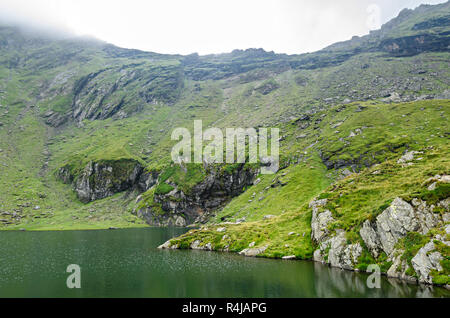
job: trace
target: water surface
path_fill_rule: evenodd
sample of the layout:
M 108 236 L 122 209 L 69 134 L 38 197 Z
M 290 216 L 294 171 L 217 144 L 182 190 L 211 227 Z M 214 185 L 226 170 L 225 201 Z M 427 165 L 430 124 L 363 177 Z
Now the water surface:
M 247 258 L 232 254 L 196 251 L 176 251 L 158 250 L 157 246 L 169 239 L 184 233 L 186 229 L 147 228 L 110 231 L 25 232 L 0 232 L 0 297 L 217 297 L 423 297 L 448 297 L 450 293 L 446 289 L 412 285 L 382 277 L 382 289 L 369 289 L 366 285 L 367 275 L 333 269 L 316 263 L 303 261 L 287 261 Z M 70 273 L 66 273 L 66 267 L 71 264 L 78 264 L 81 268 L 81 289 L 67 289 L 66 280 Z

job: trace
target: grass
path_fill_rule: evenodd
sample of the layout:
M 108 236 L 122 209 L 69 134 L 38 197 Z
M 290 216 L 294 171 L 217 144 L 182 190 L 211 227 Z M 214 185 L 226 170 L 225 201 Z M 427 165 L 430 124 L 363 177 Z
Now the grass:
M 433 192 L 428 190 L 423 182 L 436 175 L 449 174 L 449 148 L 444 134 L 448 129 L 448 101 L 428 101 L 399 104 L 361 103 L 335 108 L 340 112 L 320 113 L 311 116 L 309 128 L 300 128 L 297 121 L 287 124 L 282 149 L 285 161 L 292 163 L 275 176 L 260 176 L 258 183 L 233 200 L 214 217 L 203 229 L 192 231 L 171 242 L 187 249 L 193 241 L 200 240 L 203 245 L 211 243 L 213 249 L 240 252 L 254 242 L 256 247 L 268 246 L 262 257 L 280 258 L 284 256 L 295 255 L 300 259 L 311 259 L 315 247 L 310 238 L 311 211 L 307 205 L 315 197 L 329 200 L 325 208 L 331 211 L 335 220 L 330 226 L 330 230 L 345 229 L 348 243 L 358 243 L 365 246 L 359 234 L 363 222 L 368 219 L 373 220 L 388 207 L 397 196 L 409 200 L 420 197 L 432 204 L 449 197 L 448 186 L 440 183 Z M 327 170 L 320 157 L 326 151 L 333 152 L 334 160 L 349 160 L 350 164 L 356 163 L 357 172 L 340 180 L 340 169 Z M 384 254 L 375 261 L 365 247 L 357 268 L 363 270 L 370 264 L 379 263 L 385 273 L 392 264 Z M 410 258 L 425 244 L 424 240 L 417 243 L 411 233 L 403 242 Z M 408 166 L 396 162 L 407 149 L 421 151 Z M 351 131 L 364 126 L 371 127 L 354 137 L 348 137 Z M 347 138 L 347 144 L 334 150 L 333 145 L 341 138 Z M 357 165 L 358 160 L 364 160 L 361 154 L 365 154 L 372 159 L 366 164 Z M 337 122 L 342 122 L 337 134 L 332 126 Z M 227 224 L 238 220 L 246 222 L 237 225 Z M 363 112 L 354 112 L 360 106 L 366 107 Z M 226 232 L 217 232 L 219 227 L 226 227 Z M 302 132 L 306 138 L 296 138 Z M 428 127 L 419 127 L 425 121 Z M 404 120 L 405 124 L 399 124 L 399 119 Z M 402 147 L 392 147 L 399 143 Z M 437 209 L 435 213 L 443 213 Z M 267 220 L 268 215 L 274 216 Z M 397 124 L 391 125 L 394 120 Z
M 304 257 L 311 254 L 309 235 L 310 212 L 307 205 L 314 196 L 329 192 L 330 206 L 346 227 L 355 228 L 362 217 L 373 215 L 391 199 L 388 192 L 390 173 L 397 174 L 395 160 L 405 149 L 422 150 L 431 145 L 435 147 L 435 159 L 428 150 L 425 161 L 405 170 L 401 177 L 426 175 L 446 171 L 448 101 L 428 101 L 387 105 L 374 101 L 353 103 L 345 106 L 333 107 L 348 98 L 352 100 L 379 99 L 396 87 L 405 96 L 441 92 L 449 87 L 448 53 L 426 53 L 412 57 L 388 58 L 379 52 L 365 53 L 334 61 L 335 53 L 325 52 L 304 56 L 282 56 L 254 51 L 236 52 L 230 55 L 201 57 L 191 65 L 182 65 L 181 57 L 144 53 L 133 55 L 129 52 L 113 48 L 105 49 L 101 43 L 32 40 L 11 30 L 1 28 L 0 37 L 15 40 L 16 46 L 1 49 L 0 66 L 0 150 L 0 211 L 23 214 L 22 220 L 1 228 L 46 228 L 97 227 L 108 227 L 114 223 L 123 226 L 134 226 L 139 220 L 131 215 L 137 193 L 126 194 L 85 205 L 78 202 L 71 186 L 61 184 L 54 175 L 59 168 L 69 165 L 76 176 L 89 162 L 107 162 L 137 161 L 151 171 L 161 172 L 162 194 L 174 186 L 187 193 L 206 176 L 202 166 L 188 166 L 183 169 L 171 166 L 170 151 L 175 142 L 170 140 L 170 133 L 174 127 L 185 127 L 193 131 L 193 119 L 202 119 L 204 127 L 280 127 L 284 138 L 281 144 L 282 165 L 287 168 L 275 176 L 262 176 L 259 184 L 248 189 L 217 214 L 211 222 L 219 222 L 222 218 L 233 221 L 245 217 L 249 235 L 241 238 L 237 235 L 242 228 L 236 225 L 236 236 L 239 240 L 236 250 L 256 240 L 262 245 L 267 239 L 272 244 L 266 253 L 273 257 L 291 253 Z M 126 119 L 86 120 L 78 125 L 72 122 L 57 130 L 45 125 L 41 116 L 50 110 L 64 114 L 71 109 L 76 85 L 80 79 L 103 70 L 79 98 L 87 105 L 96 105 L 101 99 L 104 106 L 115 105 L 125 97 Z M 355 200 L 354 207 L 339 202 L 331 185 L 340 176 L 340 169 L 327 170 L 321 160 L 324 156 L 331 162 L 355 162 L 356 171 L 364 174 L 365 164 L 391 162 L 381 176 L 363 175 L 374 184 L 355 179 L 356 188 L 352 188 L 351 180 L 341 182 L 348 200 Z M 402 187 L 398 177 L 394 183 L 400 187 L 393 193 L 406 196 L 414 193 L 405 188 L 417 186 L 411 181 Z M 139 204 L 159 210 L 152 200 L 155 192 L 152 188 Z M 312 112 L 309 128 L 301 129 L 295 119 Z M 420 66 L 428 72 L 411 82 L 411 71 Z M 349 138 L 351 132 L 365 126 L 369 127 L 355 137 Z M 232 173 L 237 168 L 231 165 L 221 167 L 223 173 Z M 91 218 L 84 211 L 95 205 L 95 215 Z M 48 211 L 54 216 L 37 219 L 33 217 Z M 14 64 L 18 55 L 27 63 L 20 66 Z M 276 178 L 287 185 L 272 187 Z M 276 215 L 273 219 L 262 221 L 264 215 Z M 96 89 L 111 92 L 103 95 L 94 93 Z M 354 190 L 362 198 L 358 201 L 350 192 Z M 285 232 L 300 234 L 285 238 Z M 364 112 L 354 113 L 360 107 L 365 107 Z M 340 122 L 344 123 L 335 129 L 331 127 Z M 184 77 L 179 73 L 182 66 L 185 72 Z M 324 102 L 328 98 L 334 98 L 332 103 Z M 292 68 L 284 68 L 287 61 Z M 112 92 L 115 82 L 119 86 Z

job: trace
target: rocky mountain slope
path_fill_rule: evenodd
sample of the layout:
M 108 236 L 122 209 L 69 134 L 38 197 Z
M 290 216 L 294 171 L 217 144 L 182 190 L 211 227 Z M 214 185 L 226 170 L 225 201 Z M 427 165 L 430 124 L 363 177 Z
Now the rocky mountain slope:
M 448 285 L 448 235 L 449 115 L 450 7 L 450 2 L 402 11 L 399 16 L 371 34 L 334 45 L 312 54 L 287 55 L 256 49 L 206 56 L 167 55 L 124 49 L 91 39 L 54 39 L 25 32 L 15 27 L 0 26 L 0 230 L 39 230 L 78 229 L 201 224 L 200 229 L 167 243 L 165 247 L 223 250 L 254 256 L 293 259 L 312 259 L 346 269 L 365 270 L 369 264 L 380 264 L 384 272 L 392 276 L 429 283 Z M 175 143 L 170 139 L 173 128 L 186 127 L 192 131 L 194 120 L 203 120 L 203 127 L 279 127 L 281 134 L 281 170 L 274 176 L 260 175 L 260 164 L 212 165 L 176 165 L 171 162 L 170 153 Z

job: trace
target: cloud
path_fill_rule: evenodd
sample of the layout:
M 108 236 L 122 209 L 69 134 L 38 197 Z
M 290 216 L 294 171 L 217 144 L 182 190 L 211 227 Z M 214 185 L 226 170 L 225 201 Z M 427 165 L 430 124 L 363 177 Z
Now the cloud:
M 163 0 L 6 0 L 0 0 L 0 20 L 23 25 L 31 29 L 50 30 L 66 33 L 72 31 L 79 35 L 90 35 L 120 46 L 164 53 L 172 53 L 187 54 L 195 52 L 202 54 L 228 52 L 234 49 L 261 48 L 281 53 L 299 53 L 315 51 L 336 42 L 349 39 L 354 35 L 366 35 L 373 24 L 368 24 L 369 14 L 367 9 L 372 3 L 380 6 L 380 21 L 385 22 L 396 16 L 403 7 L 413 8 L 423 2 L 434 4 L 444 2 L 440 0 L 401 0 L 397 1 L 385 0 L 322 0 L 318 1 L 296 0 Z

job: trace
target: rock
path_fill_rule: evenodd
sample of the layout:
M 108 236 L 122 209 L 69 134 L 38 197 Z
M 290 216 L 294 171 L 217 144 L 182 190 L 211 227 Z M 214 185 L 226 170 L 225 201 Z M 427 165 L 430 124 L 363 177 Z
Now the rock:
M 296 256 L 294 255 L 289 255 L 291 256 L 285 256 L 281 258 L 284 260 L 295 260 L 296 258 Z
M 224 227 L 220 227 L 222 228 L 218 228 L 217 231 L 217 232 L 222 233 L 222 232 L 226 232 L 227 229 Z
M 377 217 L 377 221 L 376 223 L 380 242 L 383 249 L 387 255 L 390 255 L 394 249 L 394 247 L 400 238 L 404 237 L 409 232 L 415 231 L 418 227 L 418 222 L 415 216 L 414 210 L 411 205 L 399 198 L 396 198 L 392 203 L 390 207 L 385 210 L 381 215 Z
M 186 194 L 174 184 L 170 184 L 173 189 L 170 193 L 164 194 L 155 194 L 153 202 L 158 204 L 162 209 L 164 213 L 159 210 L 154 210 L 151 205 L 141 208 L 135 209 L 134 214 L 145 220 L 149 225 L 158 226 L 186 226 L 181 222 L 180 215 L 184 220 L 186 225 L 204 223 L 208 220 L 213 212 L 220 208 L 232 198 L 241 194 L 245 187 L 253 185 L 254 180 L 258 173 L 256 168 L 247 167 L 243 164 L 237 167 L 231 173 L 222 173 L 218 170 L 213 169 L 205 177 L 202 182 L 197 184 Z M 150 175 L 148 178 L 157 183 L 158 175 L 154 177 Z
M 213 250 L 212 245 L 211 243 L 207 243 L 204 248 L 209 251 L 212 251 Z
M 337 230 L 336 235 L 325 241 L 321 242 L 320 249 L 315 251 L 314 256 L 314 260 L 320 262 L 329 264 L 333 267 L 349 270 L 353 270 L 355 266 L 358 262 L 358 258 L 362 255 L 362 248 L 359 243 L 348 245 L 344 230 Z M 327 261 L 325 260 L 327 256 Z
M 236 220 L 236 224 L 240 224 L 246 222 L 246 218 L 244 217 Z
M 131 159 L 124 159 L 110 162 L 90 162 L 78 176 L 73 176 L 69 167 L 62 167 L 58 172 L 58 177 L 65 183 L 69 184 L 75 180 L 74 185 L 75 190 L 79 199 L 84 203 L 106 198 L 123 191 L 138 187 L 142 175 L 145 169 L 136 161 Z
M 261 181 L 261 179 L 259 178 L 255 180 L 253 184 L 256 185 L 258 185 Z
M 363 226 L 360 231 L 361 238 L 362 238 L 372 255 L 376 258 L 378 258 L 379 254 L 380 246 L 380 242 L 379 237 L 377 233 L 372 227 L 369 220 L 366 220 L 363 225 Z
M 296 234 L 295 232 L 292 232 L 288 233 L 288 236 L 292 236 Z
M 169 249 L 171 248 L 171 244 L 170 240 L 166 242 L 158 247 L 158 249 Z
M 392 264 L 388 271 L 387 272 L 387 276 L 391 278 L 394 278 L 406 280 L 413 282 L 417 282 L 415 278 L 407 275 L 406 273 L 409 269 L 410 267 L 405 259 L 401 259 L 404 252 L 403 250 L 397 250 L 393 252 L 393 255 L 391 259 L 392 260 Z
M 432 278 L 430 275 L 431 270 L 441 271 L 443 270 L 440 263 L 443 259 L 442 255 L 438 252 L 431 252 L 436 249 L 433 241 L 431 241 L 421 248 L 415 257 L 411 261 L 412 264 L 415 271 L 419 277 L 419 282 L 423 283 L 432 284 Z
M 185 227 L 187 224 L 186 220 L 182 216 L 178 216 L 176 219 L 175 224 L 175 226 L 180 227 Z
M 200 248 L 201 241 L 199 240 L 195 240 L 197 241 L 192 242 L 190 246 L 191 249 L 194 250 L 199 250 Z
M 354 174 L 355 173 L 351 172 L 348 168 L 345 168 L 345 169 L 341 171 L 341 178 L 345 178 L 350 176 Z
M 395 246 L 399 239 L 403 238 L 410 232 L 418 232 L 425 236 L 432 228 L 434 228 L 442 222 L 438 214 L 433 213 L 434 206 L 427 206 L 426 202 L 416 199 L 412 199 L 412 205 L 400 198 L 396 198 L 389 207 L 378 216 L 373 224 L 368 221 L 364 222 L 363 226 L 359 232 L 368 249 L 375 258 L 379 256 L 380 252 L 384 251 L 388 256 L 392 254 Z
M 263 253 L 267 250 L 268 246 L 263 246 L 265 247 L 253 248 L 249 248 L 245 249 L 239 253 L 239 255 L 243 255 L 247 257 L 255 257 Z
M 313 240 L 318 243 L 324 239 L 329 233 L 328 228 L 329 224 L 334 221 L 333 216 L 332 218 L 332 213 L 328 210 L 320 214 L 320 208 L 325 206 L 328 202 L 326 198 L 322 200 L 313 200 L 309 206 L 313 210 L 311 225 L 312 231 L 311 235 Z
M 325 261 L 322 255 L 322 251 L 319 249 L 314 252 L 313 259 L 315 262 L 319 262 L 324 264 L 325 262 Z
M 416 154 L 420 154 L 422 152 L 413 151 L 409 151 L 411 152 L 407 152 L 396 162 L 399 164 L 406 163 L 411 161 L 414 160 L 414 157 Z
M 253 242 L 249 244 L 250 249 L 251 248 L 255 246 L 256 244 L 256 242 Z
M 441 183 L 450 183 L 450 175 L 446 175 L 440 176 L 441 175 L 437 175 L 433 177 L 426 180 L 423 184 L 424 186 L 429 184 L 428 189 L 430 191 L 431 191 L 435 190 L 438 184 Z
M 352 102 L 350 99 L 346 98 L 345 100 L 344 98 L 343 104 L 348 104 Z
M 263 217 L 263 220 L 268 220 L 273 218 L 277 216 L 271 215 L 267 215 Z
M 390 94 L 390 96 L 384 99 L 383 98 L 383 102 L 389 103 L 394 102 L 401 102 L 402 100 L 400 96 L 397 92 L 394 92 Z

